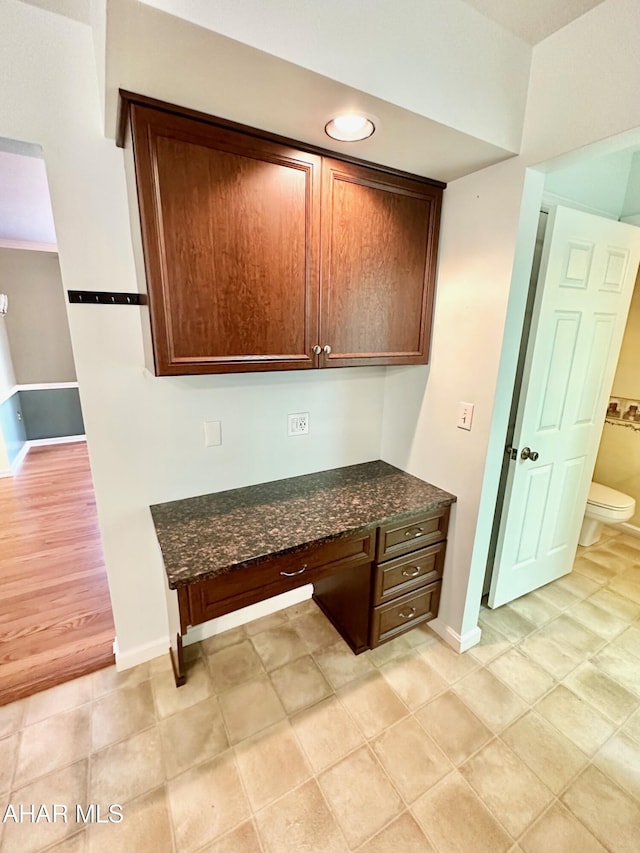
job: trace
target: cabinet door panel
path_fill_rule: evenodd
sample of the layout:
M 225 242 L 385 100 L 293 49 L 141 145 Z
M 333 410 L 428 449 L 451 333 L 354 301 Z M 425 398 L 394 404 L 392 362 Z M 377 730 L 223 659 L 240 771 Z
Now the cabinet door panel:
M 324 366 L 341 366 L 363 364 L 411 364 L 427 362 L 431 322 L 441 190 L 400 176 L 393 176 L 368 168 L 325 159 L 323 163 L 323 213 L 322 220 L 320 345 L 330 345 L 331 353 L 323 357 Z
M 315 367 L 312 348 L 317 341 L 317 267 L 319 158 L 277 144 L 187 119 L 134 107 L 133 120 L 135 153 L 156 360 L 156 373 L 178 373 Z

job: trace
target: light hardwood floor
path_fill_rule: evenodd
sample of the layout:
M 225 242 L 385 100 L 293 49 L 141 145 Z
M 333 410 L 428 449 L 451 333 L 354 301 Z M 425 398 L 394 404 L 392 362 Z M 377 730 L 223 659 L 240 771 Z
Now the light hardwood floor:
M 31 449 L 16 477 L 0 479 L 0 706 L 113 663 L 114 629 L 86 444 L 77 443 Z

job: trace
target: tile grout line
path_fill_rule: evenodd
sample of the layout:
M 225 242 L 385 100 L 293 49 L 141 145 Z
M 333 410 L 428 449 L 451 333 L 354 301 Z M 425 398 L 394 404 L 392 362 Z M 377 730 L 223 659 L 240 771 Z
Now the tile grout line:
M 631 717 L 637 713 L 639 698 L 613 676 L 592 662 L 595 657 L 610 646 L 629 628 L 637 626 L 640 622 L 638 618 L 631 619 L 627 618 L 623 619 L 625 626 L 620 632 L 610 637 L 604 637 L 588 625 L 582 622 L 571 613 L 571 609 L 589 601 L 591 597 L 604 590 L 608 590 L 613 594 L 634 604 L 633 599 L 626 599 L 623 593 L 619 593 L 615 590 L 609 589 L 608 582 L 599 584 L 597 588 L 583 598 L 575 596 L 576 600 L 559 610 L 559 614 L 541 625 L 535 627 L 534 630 L 514 641 L 504 636 L 504 641 L 509 645 L 492 658 L 483 662 L 474 658 L 476 665 L 474 672 L 485 669 L 516 696 L 526 705 L 525 710 L 515 716 L 507 725 L 500 728 L 498 732 L 492 731 L 490 740 L 478 748 L 474 753 L 470 753 L 460 765 L 454 765 L 449 758 L 445 756 L 450 766 L 447 774 L 427 789 L 428 791 L 438 786 L 443 779 L 452 772 L 457 772 L 492 817 L 506 830 L 499 818 L 495 815 L 481 797 L 469 784 L 464 776 L 460 772 L 459 768 L 494 741 L 498 741 L 515 754 L 532 773 L 547 787 L 539 775 L 504 741 L 504 735 L 509 728 L 514 725 L 528 713 L 532 710 L 539 714 L 536 708 L 539 703 L 559 686 L 563 686 L 567 690 L 581 702 L 608 722 L 612 728 L 612 733 L 596 750 L 592 755 L 588 755 L 581 750 L 585 756 L 586 764 L 567 781 L 557 795 L 552 790 L 553 800 L 532 819 L 516 840 L 521 839 L 534 826 L 540 821 L 546 812 L 559 802 L 569 812 L 580 825 L 584 826 L 589 833 L 593 835 L 585 823 L 566 806 L 562 802 L 561 798 L 575 782 L 589 767 L 593 767 L 604 775 L 610 784 L 626 796 L 634 800 L 640 799 L 637 795 L 633 793 L 612 777 L 606 771 L 596 767 L 594 761 L 600 752 L 615 738 L 621 733 L 625 734 L 624 729 Z M 536 666 L 541 665 L 532 659 L 521 649 L 521 645 L 528 637 L 543 631 L 546 625 L 565 614 L 583 629 L 598 638 L 602 643 L 597 649 L 588 653 L 560 679 L 558 679 L 542 667 L 554 681 L 554 685 L 538 697 L 532 704 L 514 689 L 502 678 L 488 667 L 510 651 L 515 650 L 524 655 L 526 659 Z M 336 761 L 309 777 L 292 791 L 307 783 L 312 779 L 316 781 L 329 810 L 340 831 L 344 835 L 342 828 L 324 794 L 317 780 L 320 775 L 366 745 L 369 753 L 383 774 L 399 797 L 404 809 L 398 814 L 361 844 L 365 844 L 397 819 L 402 814 L 406 813 L 413 814 L 411 810 L 412 806 L 423 794 L 416 798 L 411 806 L 397 788 L 375 752 L 373 745 L 374 740 L 393 725 L 400 724 L 408 718 L 414 718 L 428 737 L 432 737 L 424 728 L 415 717 L 415 713 L 449 691 L 453 692 L 475 718 L 481 720 L 475 712 L 467 706 L 463 698 L 455 692 L 455 687 L 467 676 L 465 675 L 445 684 L 443 688 L 431 696 L 427 701 L 413 709 L 407 708 L 408 714 L 370 737 L 364 735 L 359 725 L 348 708 L 337 695 L 337 690 L 359 680 L 357 677 L 340 688 L 334 688 L 323 668 L 318 662 L 317 657 L 320 649 L 313 650 L 304 640 L 307 649 L 307 653 L 314 662 L 329 684 L 331 692 L 328 696 L 310 704 L 302 711 L 312 707 L 325 699 L 332 697 L 338 700 L 342 709 L 354 724 L 364 739 L 364 743 L 359 745 Z M 576 670 L 585 665 L 589 663 L 596 668 L 601 675 L 609 679 L 636 700 L 636 707 L 629 711 L 623 720 L 618 723 L 592 703 L 590 699 L 580 695 L 564 682 L 572 677 Z M 99 750 L 93 750 L 93 710 L 94 702 L 118 690 L 127 690 L 129 686 L 115 687 L 96 698 L 94 694 L 95 681 L 91 681 L 92 698 L 87 702 L 71 708 L 52 714 L 30 725 L 36 725 L 59 714 L 68 713 L 83 707 L 87 704 L 91 706 L 90 730 L 89 735 L 90 745 L 87 757 L 87 792 L 89 792 L 92 761 L 95 755 L 108 748 L 124 742 L 130 738 L 157 727 L 162 741 L 161 730 L 163 721 L 188 709 L 181 709 L 160 720 L 156 694 L 152 683 L 151 690 L 154 706 L 155 721 L 153 724 L 111 743 L 106 745 Z M 382 667 L 394 662 L 405 656 L 411 656 L 415 653 L 422 658 L 420 651 L 422 647 L 429 648 L 429 643 L 424 643 L 417 646 L 399 650 L 389 661 L 374 662 L 375 670 L 384 680 L 387 686 L 406 708 L 405 702 L 385 677 Z M 251 815 L 246 819 L 252 821 L 260 844 L 262 845 L 262 838 L 258 830 L 254 812 L 248 797 L 245 787 L 244 780 L 237 765 L 237 755 L 236 751 L 238 744 L 231 744 L 224 715 L 220 714 L 228 744 L 227 750 L 231 750 L 233 754 L 243 790 L 249 804 Z M 160 786 L 164 789 L 172 835 L 173 848 L 177 850 L 177 842 L 173 825 L 173 815 L 167 789 L 169 784 L 167 777 L 166 757 L 164 750 L 161 745 L 161 760 L 164 783 Z M 23 706 L 18 727 L 13 734 L 17 734 L 16 759 L 9 791 L 13 790 L 18 764 L 17 758 L 24 733 L 29 727 L 23 724 L 26 717 L 26 706 Z M 27 782 L 22 787 L 32 784 L 78 762 L 74 761 Z M 213 678 L 209 666 L 209 657 L 201 647 L 200 657 L 203 661 L 209 679 Z M 303 755 L 308 755 L 291 724 L 291 715 L 285 712 L 285 720 L 289 723 Z M 551 726 L 561 736 L 573 744 L 573 742 L 550 721 L 543 717 L 546 723 Z M 608 613 L 595 602 L 593 606 L 610 616 L 622 619 L 614 613 Z M 159 788 L 158 786 L 136 795 L 129 802 L 147 794 L 151 791 Z M 263 675 L 266 675 L 271 684 L 271 677 L 262 660 Z M 227 835 L 232 832 L 245 821 L 241 821 L 223 835 Z M 218 700 L 220 696 L 213 690 L 209 696 Z M 252 641 L 251 646 L 256 649 L 252 638 L 262 632 L 258 633 L 247 638 Z M 490 625 L 499 637 L 501 634 L 500 630 Z M 67 838 L 80 834 L 82 829 L 77 832 L 71 833 Z M 441 677 L 439 671 L 431 667 L 438 677 Z M 144 683 L 148 680 L 152 682 L 152 676 L 139 683 Z M 612 577 L 615 578 L 625 570 L 621 571 Z M 593 580 L 594 584 L 597 582 L 588 576 L 586 580 Z M 507 832 L 508 837 L 513 838 L 512 833 Z M 271 726 L 267 726 L 259 731 L 264 731 Z M 637 740 L 629 735 L 634 742 Z M 210 759 L 205 759 L 199 765 Z M 574 647 L 577 654 L 579 649 Z M 290 791 L 281 796 L 285 797 Z M 277 798 L 274 803 L 282 798 Z M 422 830 L 427 837 L 427 832 Z M 444 677 L 442 681 L 448 681 Z M 188 767 L 184 772 L 188 772 Z M 273 804 L 268 804 L 265 808 Z
M 619 633 L 610 638 L 604 637 L 604 638 L 589 626 L 582 623 L 578 620 L 574 620 L 586 630 L 598 637 L 603 641 L 597 650 L 588 654 L 583 661 L 576 664 L 573 668 L 569 670 L 561 680 L 557 680 L 551 673 L 547 673 L 555 680 L 556 684 L 539 697 L 533 705 L 526 700 L 529 707 L 528 710 L 535 710 L 535 706 L 546 696 L 560 685 L 564 685 L 565 689 L 569 689 L 580 701 L 584 702 L 587 706 L 595 711 L 615 727 L 611 735 L 601 744 L 592 756 L 585 754 L 585 763 L 581 768 L 571 779 L 567 781 L 557 796 L 553 791 L 554 798 L 528 826 L 523 831 L 519 836 L 517 840 L 521 840 L 524 835 L 532 828 L 555 803 L 561 803 L 564 808 L 568 807 L 562 802 L 561 798 L 576 780 L 591 766 L 595 767 L 594 760 L 597 755 L 624 727 L 632 715 L 638 711 L 637 707 L 628 713 L 624 720 L 618 723 L 611 719 L 608 714 L 604 714 L 601 710 L 592 705 L 589 700 L 580 696 L 564 683 L 566 679 L 570 677 L 576 669 L 594 657 L 609 646 L 610 643 L 626 630 L 630 626 L 634 624 L 635 620 L 625 619 L 626 625 Z M 529 634 L 523 637 L 518 641 L 512 643 L 509 650 L 506 650 L 485 663 L 485 667 L 487 667 L 504 654 L 511 649 L 516 649 L 523 653 L 530 660 L 526 654 L 520 647 L 520 643 L 524 641 Z M 593 590 L 588 596 L 570 605 L 561 612 L 566 613 L 573 607 L 578 606 L 585 601 L 588 601 L 590 597 L 603 589 L 607 588 L 608 584 L 600 584 L 598 589 Z M 606 772 L 605 777 L 620 791 L 633 798 L 638 799 L 629 791 L 624 789 L 616 780 L 611 778 Z M 511 722 L 508 726 L 503 729 L 497 737 L 507 748 L 512 749 L 504 742 L 503 737 L 504 732 L 519 719 L 524 715 L 520 715 Z M 606 672 L 600 670 L 601 674 L 610 678 L 628 693 L 633 696 L 627 688 Z M 568 809 L 569 813 L 594 837 L 591 831 L 578 816 L 573 813 L 571 809 Z M 528 762 L 524 762 L 525 766 L 539 779 L 541 783 L 546 785 L 533 768 L 529 767 Z M 544 718 L 561 736 L 566 738 L 566 736 L 555 727 L 552 722 Z M 503 681 L 497 673 L 494 673 L 499 680 L 508 687 L 511 687 Z M 500 630 L 491 625 L 494 631 L 500 634 Z M 532 633 L 538 633 L 544 626 L 542 626 Z M 615 618 L 617 614 L 609 614 Z M 465 761 L 471 760 L 469 756 Z M 531 662 L 537 663 L 535 660 Z

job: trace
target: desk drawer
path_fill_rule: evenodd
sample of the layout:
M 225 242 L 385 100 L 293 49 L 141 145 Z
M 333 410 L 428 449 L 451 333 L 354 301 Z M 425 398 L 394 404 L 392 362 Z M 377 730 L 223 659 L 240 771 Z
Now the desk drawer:
M 373 608 L 370 642 L 371 648 L 404 632 L 423 622 L 433 619 L 437 615 L 440 597 L 441 580 L 423 588 L 404 595 L 388 603 Z
M 417 515 L 409 522 L 393 523 L 380 527 L 377 551 L 377 561 L 382 562 L 403 554 L 414 551 L 436 542 L 446 539 L 447 533 L 450 508 L 446 506 L 428 513 Z
M 268 558 L 256 564 L 238 568 L 217 577 L 189 585 L 188 590 L 189 613 L 188 624 L 195 625 L 237 609 L 323 578 L 348 567 L 369 563 L 373 560 L 375 531 L 351 536 L 314 546 L 308 546 L 294 553 Z
M 375 568 L 374 587 L 374 604 L 380 604 L 414 589 L 420 588 L 441 578 L 443 571 L 446 542 L 440 543 L 380 564 Z

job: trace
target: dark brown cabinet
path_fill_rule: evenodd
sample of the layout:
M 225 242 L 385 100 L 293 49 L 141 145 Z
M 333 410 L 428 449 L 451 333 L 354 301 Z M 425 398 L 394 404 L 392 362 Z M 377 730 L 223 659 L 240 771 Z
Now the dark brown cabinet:
M 151 512 L 165 565 L 176 678 L 184 681 L 184 658 L 181 652 L 182 637 L 192 626 L 312 583 L 314 600 L 356 655 L 436 617 L 440 598 L 450 511 L 456 497 L 379 460 L 151 506 Z
M 370 623 L 369 647 L 373 648 L 437 616 L 438 611 L 450 512 L 450 506 L 443 506 L 433 511 L 417 515 L 409 522 L 385 524 L 378 529 L 376 561 L 373 567 L 373 592 Z
M 323 191 L 322 199 L 320 344 L 331 348 L 324 358 L 324 365 L 351 366 L 361 364 L 414 364 L 427 362 L 430 333 L 441 191 L 414 180 L 383 173 L 370 168 L 324 158 L 322 169 Z
M 200 580 L 196 578 L 177 588 L 180 631 L 174 646 L 173 667 L 178 687 L 186 682 L 181 636 L 191 627 L 309 583 L 314 586 L 313 599 L 356 654 L 378 646 L 438 616 L 450 507 L 446 505 L 429 512 L 417 514 L 408 522 L 386 524 L 366 531 L 349 534 L 329 542 L 309 544 L 290 553 L 269 555 L 239 570 L 225 572 L 214 578 Z
M 148 292 L 155 373 L 159 375 L 293 369 L 338 366 L 426 363 L 428 357 L 442 184 L 347 160 L 254 130 L 123 92 L 123 125 L 129 118 Z

